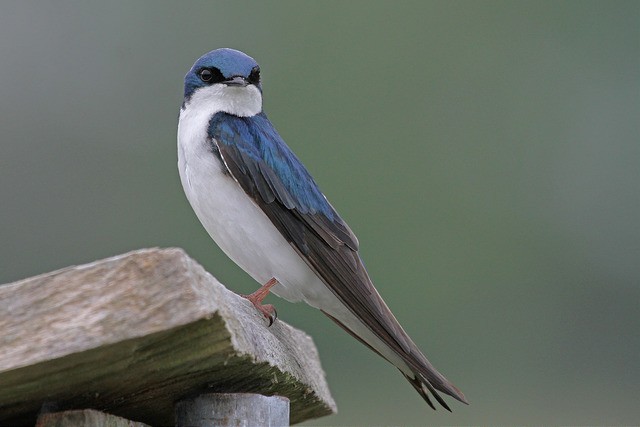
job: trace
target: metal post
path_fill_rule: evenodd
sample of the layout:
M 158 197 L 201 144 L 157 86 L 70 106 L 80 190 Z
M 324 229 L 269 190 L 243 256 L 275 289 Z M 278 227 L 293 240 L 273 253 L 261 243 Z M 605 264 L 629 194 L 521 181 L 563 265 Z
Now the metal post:
M 200 395 L 194 398 L 182 400 L 175 405 L 175 413 L 176 427 L 230 427 L 243 426 L 284 427 L 289 426 L 289 399 L 281 396 L 264 396 L 259 394 L 241 393 L 211 393 Z

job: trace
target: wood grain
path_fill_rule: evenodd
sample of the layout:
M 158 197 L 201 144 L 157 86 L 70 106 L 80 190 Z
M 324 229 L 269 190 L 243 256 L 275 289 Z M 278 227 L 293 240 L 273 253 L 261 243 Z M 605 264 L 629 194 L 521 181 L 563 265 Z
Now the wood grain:
M 145 249 L 84 265 L 71 267 L 47 274 L 0 286 L 0 424 L 33 425 L 42 402 L 54 402 L 61 410 L 93 408 L 152 425 L 173 424 L 173 406 L 176 401 L 204 392 L 244 392 L 285 396 L 291 400 L 291 423 L 335 413 L 336 408 L 328 388 L 312 338 L 279 320 L 272 327 L 247 301 L 227 289 L 180 249 Z

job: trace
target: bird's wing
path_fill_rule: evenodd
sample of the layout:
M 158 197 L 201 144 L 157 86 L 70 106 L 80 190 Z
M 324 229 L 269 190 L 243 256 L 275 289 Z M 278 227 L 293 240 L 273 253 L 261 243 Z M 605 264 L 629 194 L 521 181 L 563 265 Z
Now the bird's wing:
M 399 324 L 374 287 L 358 254 L 358 242 L 354 234 L 326 199 L 306 169 L 284 142 L 263 113 L 249 118 L 242 118 L 218 112 L 210 121 L 209 136 L 214 149 L 218 152 L 229 172 L 244 190 L 257 204 L 305 261 L 335 295 L 379 338 L 399 355 L 415 372 L 428 381 L 427 387 L 446 408 L 445 402 L 434 392 L 435 388 L 464 402 L 464 396 L 440 374 L 434 369 Z M 415 380 L 407 378 L 419 390 Z M 420 393 L 428 400 L 426 393 Z

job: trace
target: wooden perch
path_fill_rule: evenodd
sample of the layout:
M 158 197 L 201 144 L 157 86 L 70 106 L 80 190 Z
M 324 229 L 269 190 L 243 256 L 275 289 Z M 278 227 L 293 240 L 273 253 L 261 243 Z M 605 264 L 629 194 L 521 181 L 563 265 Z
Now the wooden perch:
M 76 266 L 9 284 L 0 286 L 0 425 L 33 425 L 43 403 L 54 404 L 59 410 L 91 408 L 150 425 L 170 425 L 174 423 L 173 407 L 176 402 L 203 393 L 253 393 L 284 396 L 290 400 L 291 424 L 334 413 L 336 408 L 327 386 L 315 346 L 309 336 L 279 320 L 271 326 L 248 302 L 223 286 L 180 249 L 145 249 L 80 266 Z

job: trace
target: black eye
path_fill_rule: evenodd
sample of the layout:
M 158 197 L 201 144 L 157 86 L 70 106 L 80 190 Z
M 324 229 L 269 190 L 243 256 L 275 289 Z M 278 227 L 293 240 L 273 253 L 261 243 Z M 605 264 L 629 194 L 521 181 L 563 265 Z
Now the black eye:
M 198 75 L 203 82 L 208 83 L 215 83 L 220 82 L 224 80 L 224 78 L 220 70 L 214 67 L 215 68 L 204 68 L 198 72 Z
M 248 77 L 248 82 L 255 85 L 259 84 L 260 80 L 260 71 L 259 67 L 254 67 L 256 68 L 253 68 L 249 76 Z
M 201 79 L 206 82 L 210 81 L 213 77 L 213 75 L 210 70 L 206 69 L 204 69 L 200 71 L 200 75 L 199 73 Z

